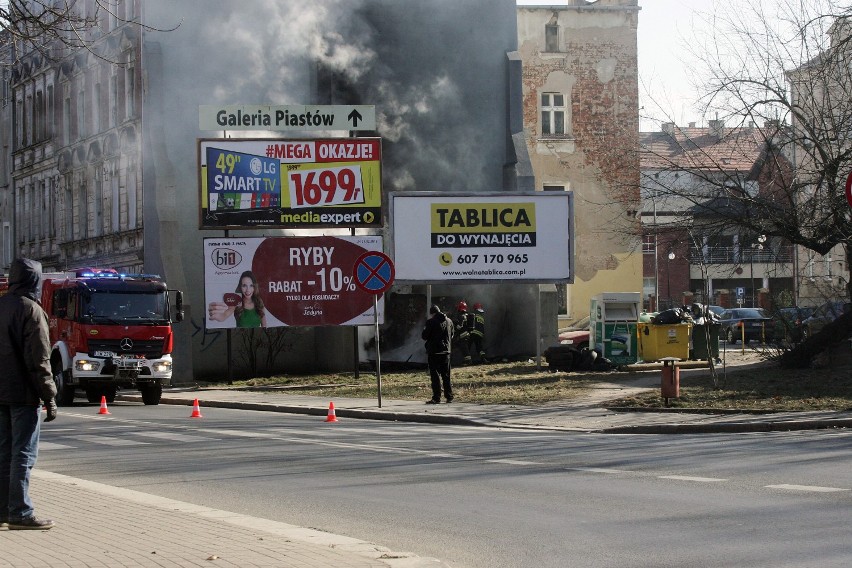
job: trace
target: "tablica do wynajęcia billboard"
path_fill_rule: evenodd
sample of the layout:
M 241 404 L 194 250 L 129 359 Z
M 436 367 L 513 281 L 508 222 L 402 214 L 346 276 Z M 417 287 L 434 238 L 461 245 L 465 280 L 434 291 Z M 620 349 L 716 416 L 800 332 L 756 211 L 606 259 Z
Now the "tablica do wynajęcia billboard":
M 348 228 L 382 227 L 381 138 L 337 138 L 333 139 L 199 139 L 198 146 L 201 229 L 256 228 Z
M 573 195 L 568 192 L 539 192 L 523 194 L 497 193 L 470 193 L 394 192 L 389 194 L 393 255 L 397 281 L 436 283 L 451 281 L 458 282 L 517 281 L 545 283 L 573 283 Z
M 296 326 L 358 325 L 373 325 L 375 295 L 358 287 L 352 277 L 356 261 L 367 252 L 382 252 L 382 238 L 378 236 L 309 237 L 203 238 L 206 329 Z M 383 322 L 384 301 L 380 298 L 378 304 L 378 319 Z

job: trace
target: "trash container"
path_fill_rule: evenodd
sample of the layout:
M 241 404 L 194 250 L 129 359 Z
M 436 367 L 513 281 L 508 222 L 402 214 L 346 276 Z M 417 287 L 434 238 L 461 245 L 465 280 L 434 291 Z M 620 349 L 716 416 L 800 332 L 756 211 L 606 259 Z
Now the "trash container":
M 674 324 L 656 324 L 639 322 L 637 326 L 639 349 L 639 357 L 646 362 L 653 362 L 667 357 L 671 357 L 686 360 L 689 356 L 690 335 L 692 324 L 688 323 Z
M 710 324 L 698 325 L 693 326 L 692 333 L 692 347 L 689 358 L 692 360 L 709 360 L 710 358 L 719 359 L 719 336 L 721 328 L 721 324 L 711 323 Z

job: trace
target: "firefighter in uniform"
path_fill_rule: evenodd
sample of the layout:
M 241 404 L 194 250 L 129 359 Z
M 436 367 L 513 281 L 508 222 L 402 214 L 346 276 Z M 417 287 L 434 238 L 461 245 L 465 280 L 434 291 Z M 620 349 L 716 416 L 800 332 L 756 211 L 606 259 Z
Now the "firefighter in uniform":
M 473 325 L 472 315 L 467 312 L 467 303 L 463 300 L 457 304 L 456 316 L 453 321 L 455 329 L 454 339 L 456 340 L 456 344 L 462 356 L 462 364 L 467 365 L 471 364 L 470 346 L 471 338 L 471 332 Z
M 475 303 L 473 307 L 473 313 L 469 314 L 469 319 L 471 319 L 473 324 L 470 333 L 470 353 L 475 353 L 478 357 L 479 364 L 487 362 L 484 349 L 485 325 L 485 311 L 482 303 Z

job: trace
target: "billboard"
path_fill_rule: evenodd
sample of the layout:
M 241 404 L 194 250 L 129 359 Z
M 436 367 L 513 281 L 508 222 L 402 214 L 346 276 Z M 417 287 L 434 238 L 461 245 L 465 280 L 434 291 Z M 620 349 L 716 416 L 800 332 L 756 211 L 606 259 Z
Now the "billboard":
M 465 282 L 513 280 L 530 282 L 573 283 L 573 194 L 564 192 L 539 192 L 524 194 L 490 193 L 418 193 L 391 193 L 389 199 L 394 262 L 397 281 L 433 283 L 452 281 Z
M 374 325 L 374 294 L 360 289 L 352 277 L 356 261 L 366 252 L 382 252 L 382 238 L 378 236 L 304 237 L 203 238 L 206 328 L 211 329 L 258 327 L 347 325 Z M 378 304 L 378 321 L 383 322 L 384 301 L 380 298 Z
M 333 228 L 378 227 L 382 226 L 381 151 L 381 138 L 338 138 L 334 139 L 199 139 L 198 146 L 201 229 L 254 228 Z

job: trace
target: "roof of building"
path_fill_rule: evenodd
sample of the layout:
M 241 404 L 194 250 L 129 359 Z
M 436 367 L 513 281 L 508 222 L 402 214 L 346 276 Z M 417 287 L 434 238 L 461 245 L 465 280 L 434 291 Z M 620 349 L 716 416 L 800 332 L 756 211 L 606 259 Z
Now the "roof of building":
M 710 127 L 695 127 L 693 123 L 686 127 L 678 127 L 672 123 L 664 123 L 660 131 L 640 133 L 640 162 L 642 170 L 653 169 L 675 170 L 682 169 L 697 170 L 714 170 L 732 172 L 750 172 L 759 159 L 771 132 L 776 132 L 777 128 L 770 125 L 761 128 L 756 126 L 728 128 L 720 121 L 710 121 Z

